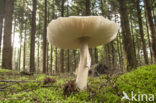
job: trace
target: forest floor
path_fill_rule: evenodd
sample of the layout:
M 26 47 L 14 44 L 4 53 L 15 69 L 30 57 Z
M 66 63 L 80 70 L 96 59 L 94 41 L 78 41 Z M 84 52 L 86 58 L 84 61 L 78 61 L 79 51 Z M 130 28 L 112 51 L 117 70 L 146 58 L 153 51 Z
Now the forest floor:
M 66 74 L 62 74 L 53 76 L 49 76 L 42 74 L 33 74 L 35 75 L 20 73 L 4 69 L 0 69 L 0 103 L 139 103 L 150 102 L 149 94 L 154 94 L 156 99 L 156 64 L 152 64 L 154 65 L 151 65 L 139 67 L 135 70 L 132 70 L 131 72 L 123 74 L 119 76 L 102 75 L 98 77 L 89 77 L 88 84 L 88 89 L 81 91 L 75 88 L 75 85 L 73 81 L 75 80 L 75 76 L 68 75 Z M 123 95 L 123 91 L 128 94 L 129 98 L 130 97 L 132 92 L 138 95 L 137 98 L 136 96 L 137 101 L 122 99 Z M 147 94 L 148 98 L 143 98 L 142 102 L 140 98 L 139 100 L 139 95 L 141 95 L 142 94 Z

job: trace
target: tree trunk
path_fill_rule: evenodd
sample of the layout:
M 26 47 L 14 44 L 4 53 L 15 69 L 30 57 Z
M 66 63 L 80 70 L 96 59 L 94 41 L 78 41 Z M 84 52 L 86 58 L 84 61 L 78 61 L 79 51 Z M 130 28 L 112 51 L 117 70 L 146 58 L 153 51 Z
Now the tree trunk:
M 120 43 L 118 44 L 120 44 L 119 47 L 121 56 L 120 59 L 120 63 L 122 64 L 120 64 L 122 68 L 122 71 L 124 71 L 124 64 L 123 66 L 124 62 L 124 50 L 122 49 L 125 49 L 121 46 L 123 46 L 122 43 L 123 45 L 123 40 L 122 38 Z M 122 33 L 119 33 L 119 38 L 121 34 Z
M 118 55 L 119 67 L 121 70 L 121 57 L 120 50 L 121 52 L 120 47 L 120 40 L 119 42 L 120 37 L 119 39 L 120 33 L 118 33 L 117 38 L 117 51 Z
M 44 20 L 45 25 L 44 23 L 44 29 L 43 42 L 43 73 L 46 73 L 47 72 L 46 61 L 46 52 L 47 48 L 46 50 L 47 46 L 47 0 L 45 0 L 45 13 L 44 11 L 45 15 Z
M 67 0 L 67 18 L 69 15 L 69 0 Z
M 12 52 L 13 54 L 12 59 L 13 57 L 12 61 L 13 65 L 12 64 L 12 69 L 15 70 L 16 58 L 16 47 L 14 47 L 15 37 L 16 28 L 17 22 L 16 24 L 16 19 L 14 19 L 14 24 L 13 33 L 12 46 L 13 47 Z
M 119 0 L 119 5 L 120 5 L 119 9 L 121 18 L 121 23 L 122 31 L 124 46 L 125 51 L 128 63 L 127 68 L 128 72 L 129 71 L 133 68 L 136 68 L 137 64 L 137 62 L 133 46 L 133 43 L 130 31 L 129 24 L 128 16 L 127 7 L 127 2 L 124 0 Z
M 12 47 L 11 43 L 12 41 L 11 36 L 12 38 L 11 34 L 12 36 L 12 20 L 13 12 L 14 0 L 5 0 L 5 6 L 8 8 L 5 8 L 5 18 L 4 33 L 3 44 L 3 48 L 2 63 L 2 68 L 8 69 L 12 69 Z
M 115 50 L 113 42 L 113 40 L 110 45 L 111 45 L 111 50 L 112 48 L 111 52 L 112 56 L 112 65 L 114 69 L 115 63 Z
M 21 63 L 21 52 L 22 44 L 21 46 L 22 40 L 22 32 L 20 35 L 20 46 L 18 56 L 18 70 L 20 73 Z
M 49 64 L 49 44 L 47 42 L 47 46 L 46 57 L 46 67 L 47 71 L 45 72 L 49 73 L 49 66 L 48 68 Z
M 76 50 L 73 50 L 73 54 L 74 58 L 73 56 L 74 60 L 74 67 L 76 70 L 77 65 L 76 58 Z
M 70 50 L 68 48 L 67 52 L 68 58 L 67 56 L 68 61 L 67 64 L 68 70 L 68 74 L 70 71 Z
M 32 17 L 31 28 L 32 26 L 31 33 L 31 38 L 30 51 L 30 72 L 35 72 L 35 59 L 34 61 L 35 55 L 35 40 L 36 26 L 36 14 L 37 0 L 33 0 L 33 6 Z
M 136 56 L 136 59 L 137 59 L 137 55 L 136 55 L 136 49 L 137 48 L 135 43 L 136 40 L 135 40 L 135 37 L 133 33 L 133 20 L 130 20 L 130 31 L 131 31 L 131 37 L 132 37 L 133 47 L 134 49 L 133 49 Z M 132 17 L 132 15 L 130 14 L 130 17 Z M 132 18 L 131 18 L 132 19 Z
M 21 19 L 19 19 L 20 23 L 20 41 L 19 45 L 20 43 L 19 56 L 18 67 L 18 71 L 22 70 L 21 69 L 21 60 L 22 48 L 23 34 L 23 21 L 24 17 L 23 12 L 19 12 L 22 13 L 20 15 Z
M 111 57 L 110 44 L 106 44 L 105 46 L 104 44 L 105 57 L 105 63 L 110 69 L 111 67 Z
M 37 49 L 38 53 L 36 54 L 38 54 L 37 59 L 38 57 L 37 61 L 38 59 L 38 63 L 37 70 L 39 73 L 40 69 L 40 43 L 38 39 L 38 51 Z
M 5 0 L 0 0 L 0 57 L 1 55 L 1 49 L 2 35 L 3 25 L 4 19 L 4 17 L 5 13 L 4 15 L 5 11 Z
M 36 71 L 37 73 L 40 72 L 40 63 L 41 65 L 40 60 L 40 43 L 41 29 L 41 15 L 39 15 L 39 24 L 38 29 L 39 29 L 38 33 L 39 33 L 38 37 L 37 46 L 37 67 Z
M 50 69 L 51 75 L 53 72 L 53 57 L 54 59 L 53 52 L 53 47 L 51 45 L 50 58 Z M 54 4 L 55 6 L 55 0 L 53 0 L 52 9 L 52 19 L 56 18 L 55 17 L 55 9 Z M 56 68 L 55 67 L 55 69 L 56 69 Z
M 61 68 L 60 66 L 60 72 L 63 73 L 64 73 L 64 49 L 61 49 L 60 54 L 60 62 L 61 66 L 60 64 Z
M 104 15 L 104 11 L 103 0 L 100 0 L 100 5 L 101 3 L 100 7 L 102 14 L 103 15 Z
M 60 70 L 61 68 L 60 72 L 63 73 L 64 71 L 64 49 L 61 49 L 60 54 L 60 59 L 61 65 Z M 65 0 L 62 0 L 61 7 L 61 16 L 64 17 L 64 6 Z
M 148 38 L 148 43 L 150 51 L 150 53 L 151 63 L 155 62 L 154 61 L 152 50 L 152 48 L 150 38 L 149 29 L 147 23 L 147 16 L 145 11 L 146 23 L 145 22 L 146 26 L 146 30 Z
M 85 2 L 86 6 L 86 16 L 89 16 L 91 14 L 90 7 L 90 0 L 86 0 L 86 4 Z
M 27 32 L 26 34 L 27 27 L 25 23 L 25 30 L 24 41 L 23 54 L 23 71 L 25 71 L 25 63 L 26 51 L 26 41 L 27 43 L 26 39 L 26 36 Z
M 154 18 L 153 16 L 154 20 L 155 26 L 156 28 L 156 16 L 155 14 L 154 16 L 155 12 L 153 9 L 153 14 Z
M 98 49 L 96 47 L 94 51 L 95 56 L 95 60 L 94 58 L 96 65 L 98 62 Z
M 133 35 L 133 38 L 135 38 L 136 39 L 136 47 L 137 49 L 135 51 L 138 62 L 138 65 L 141 66 L 142 62 L 139 51 L 140 52 L 140 47 L 142 46 L 140 45 L 140 39 L 138 38 L 138 35 Z M 135 26 L 136 29 L 136 26 Z M 136 51 L 137 50 L 137 51 Z
M 53 70 L 52 72 L 53 66 L 53 47 L 51 46 L 50 59 L 50 71 L 52 75 Z
M 154 20 L 155 27 L 156 29 L 156 4 L 155 0 L 152 0 L 152 4 L 153 4 L 152 8 L 152 12 Z
M 152 0 L 144 0 L 145 8 L 147 15 L 147 21 L 149 30 L 151 45 L 152 43 L 152 51 L 154 59 L 155 63 L 156 61 L 156 33 L 154 25 L 151 10 L 152 12 L 151 8 L 151 4 L 152 6 L 151 1 Z
M 19 55 L 18 64 L 18 71 L 22 70 L 21 69 L 21 55 L 22 49 L 22 45 L 23 35 L 22 37 L 23 29 L 23 17 L 22 15 L 22 20 L 19 22 L 21 22 L 20 25 L 20 44 L 19 42 L 20 46 L 19 52 L 18 57 Z
M 16 54 L 17 50 L 17 48 L 14 48 L 13 57 L 13 67 L 14 65 L 13 70 L 17 70 L 16 67 L 17 67 L 16 63 L 17 65 L 16 56 L 17 52 Z
M 136 0 L 135 5 L 136 3 L 137 14 L 139 26 L 139 30 L 141 38 L 143 51 L 144 55 L 144 60 L 147 65 L 149 63 L 148 58 L 148 57 L 146 49 L 146 45 L 144 37 L 144 34 L 142 21 L 141 12 L 139 0 Z
M 55 57 L 56 55 L 55 59 L 56 57 L 55 64 L 55 69 L 56 73 L 59 72 L 57 67 L 57 63 L 58 55 L 57 57 L 58 52 L 57 54 L 57 47 L 55 50 Z

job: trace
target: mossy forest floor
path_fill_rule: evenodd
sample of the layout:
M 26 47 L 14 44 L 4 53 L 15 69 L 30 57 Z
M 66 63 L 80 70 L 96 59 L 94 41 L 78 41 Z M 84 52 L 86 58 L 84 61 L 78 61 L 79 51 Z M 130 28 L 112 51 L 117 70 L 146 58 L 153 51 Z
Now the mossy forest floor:
M 43 74 L 35 74 L 30 76 L 28 75 L 23 75 L 20 73 L 8 70 L 2 69 L 0 69 L 0 103 L 139 103 L 145 103 L 150 102 L 150 94 L 153 94 L 155 96 L 154 101 L 153 103 L 156 103 L 156 64 L 152 64 L 154 65 L 143 66 L 131 71 L 131 72 L 123 74 L 120 76 L 116 76 L 102 75 L 98 77 L 89 77 L 88 84 L 88 89 L 87 89 L 83 91 L 76 90 L 75 89 L 73 93 L 66 93 L 66 91 L 64 91 L 65 85 L 68 85 L 67 82 L 75 79 L 75 76 L 64 74 L 52 76 L 47 76 Z M 132 100 L 121 99 L 123 96 L 123 91 L 128 94 L 129 98 L 130 97 L 132 92 L 137 95 L 136 97 L 137 101 L 130 99 Z M 143 100 L 139 99 L 139 95 L 141 99 L 141 94 L 147 94 L 148 98 L 143 98 Z M 70 85 L 69 88 L 70 90 Z

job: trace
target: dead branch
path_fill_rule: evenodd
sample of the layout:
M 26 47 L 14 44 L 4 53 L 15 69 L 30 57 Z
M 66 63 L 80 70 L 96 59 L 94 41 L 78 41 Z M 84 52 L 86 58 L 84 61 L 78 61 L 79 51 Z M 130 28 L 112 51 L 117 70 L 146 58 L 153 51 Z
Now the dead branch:
M 44 81 L 23 81 L 25 80 L 20 81 L 10 80 L 0 80 L 0 82 L 17 82 L 15 83 L 19 82 L 23 82 L 21 83 L 28 82 L 37 82 L 38 83 L 39 82 L 40 83 Z
M 8 89 L 0 89 L 0 91 L 6 91 L 10 89 Z

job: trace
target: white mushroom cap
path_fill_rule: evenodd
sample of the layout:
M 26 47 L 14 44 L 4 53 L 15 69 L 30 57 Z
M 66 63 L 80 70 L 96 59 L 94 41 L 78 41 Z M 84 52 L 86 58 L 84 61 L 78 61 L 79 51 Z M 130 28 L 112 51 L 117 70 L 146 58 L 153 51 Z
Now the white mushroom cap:
M 73 16 L 69 17 L 61 17 L 55 20 L 52 20 L 49 24 L 47 28 L 47 33 L 48 41 L 53 45 L 59 48 L 68 49 L 73 49 L 80 48 L 81 43 L 82 41 L 80 40 L 85 40 L 90 48 L 95 47 L 99 45 L 105 44 L 113 40 L 116 36 L 118 29 L 118 27 L 116 23 L 105 18 L 101 16 Z

